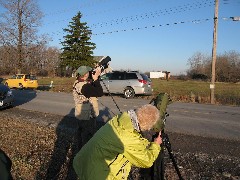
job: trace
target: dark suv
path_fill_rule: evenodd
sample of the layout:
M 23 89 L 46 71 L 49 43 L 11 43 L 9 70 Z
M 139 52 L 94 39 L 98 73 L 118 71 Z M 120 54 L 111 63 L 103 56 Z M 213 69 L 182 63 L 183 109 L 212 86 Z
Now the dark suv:
M 103 88 L 104 93 L 108 93 L 108 89 L 110 93 L 117 94 L 123 94 L 125 98 L 131 98 L 135 96 L 136 95 L 151 95 L 153 91 L 151 85 L 151 80 L 145 74 L 133 71 L 128 72 L 124 71 L 113 71 L 115 72 L 107 73 L 101 76 L 101 84 Z
M 3 83 L 2 85 L 3 78 L 0 78 L 0 109 L 10 106 L 12 106 L 14 102 L 14 95 L 13 95 L 11 90 L 6 86 Z

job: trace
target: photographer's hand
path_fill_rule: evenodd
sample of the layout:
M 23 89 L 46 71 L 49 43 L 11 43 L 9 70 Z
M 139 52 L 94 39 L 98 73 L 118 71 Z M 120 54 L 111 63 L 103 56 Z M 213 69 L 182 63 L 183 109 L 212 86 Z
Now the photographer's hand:
M 97 80 L 101 73 L 101 67 L 97 67 L 95 70 L 95 72 L 92 76 L 92 77 L 94 81 Z
M 161 143 L 162 145 L 162 141 L 161 132 L 161 130 L 158 135 L 154 140 L 154 142 L 160 145 Z

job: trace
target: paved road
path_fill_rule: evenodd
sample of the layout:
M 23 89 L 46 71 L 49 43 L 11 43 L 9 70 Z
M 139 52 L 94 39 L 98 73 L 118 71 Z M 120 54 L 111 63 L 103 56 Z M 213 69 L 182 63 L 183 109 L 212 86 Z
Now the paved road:
M 185 103 L 175 102 L 168 106 L 168 112 L 170 115 L 167 119 L 166 130 L 174 132 L 189 134 L 228 139 L 240 140 L 240 107 L 209 105 L 190 103 Z M 71 94 L 65 93 L 58 93 L 43 91 L 38 91 L 24 90 L 20 91 L 18 90 L 14 90 L 15 98 L 16 98 L 15 105 L 23 109 L 32 110 L 42 112 L 66 116 L 64 115 L 74 116 L 74 104 L 73 99 Z M 122 111 L 138 107 L 144 104 L 149 103 L 150 100 L 140 99 L 126 99 L 119 97 L 114 96 L 113 99 L 108 96 L 104 96 L 99 98 L 100 116 L 105 120 L 119 113 L 118 107 Z M 116 103 L 115 105 L 114 100 Z

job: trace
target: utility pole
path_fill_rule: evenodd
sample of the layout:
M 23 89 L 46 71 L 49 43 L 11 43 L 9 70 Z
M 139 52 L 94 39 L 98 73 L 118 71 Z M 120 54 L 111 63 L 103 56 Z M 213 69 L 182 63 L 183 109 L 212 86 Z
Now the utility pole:
M 215 0 L 215 8 L 214 19 L 214 23 L 213 40 L 212 57 L 212 77 L 210 87 L 211 94 L 210 96 L 211 100 L 211 104 L 215 104 L 215 86 L 216 72 L 215 73 L 216 66 L 215 68 L 216 64 L 216 52 L 217 40 L 217 36 L 218 20 L 218 7 L 219 1 L 217 0 Z

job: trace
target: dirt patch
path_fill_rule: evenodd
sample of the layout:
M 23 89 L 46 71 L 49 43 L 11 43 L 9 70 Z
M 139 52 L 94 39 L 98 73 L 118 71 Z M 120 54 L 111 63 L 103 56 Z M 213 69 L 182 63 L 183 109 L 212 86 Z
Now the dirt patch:
M 72 168 L 72 159 L 81 146 L 79 144 L 82 140 L 77 137 L 76 129 L 76 121 L 72 118 L 24 110 L 16 108 L 11 108 L 0 112 L 0 117 L 1 121 L 0 128 L 0 147 L 6 152 L 13 162 L 12 173 L 14 179 L 32 180 L 30 179 L 72 179 L 77 179 Z M 233 180 L 240 179 L 240 145 L 239 141 L 233 141 L 222 139 L 217 139 L 167 132 L 169 136 L 173 152 L 182 176 L 185 179 L 231 179 Z M 165 151 L 166 172 L 165 175 L 166 179 L 178 179 L 177 175 L 171 160 L 168 155 L 167 151 Z

